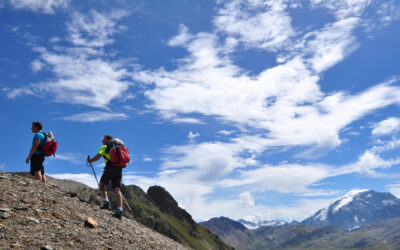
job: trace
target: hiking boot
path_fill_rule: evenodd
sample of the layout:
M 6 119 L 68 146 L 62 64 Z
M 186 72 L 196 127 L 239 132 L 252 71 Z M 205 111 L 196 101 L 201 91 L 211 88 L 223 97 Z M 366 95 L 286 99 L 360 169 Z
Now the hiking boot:
M 122 211 L 117 210 L 111 213 L 112 216 L 121 220 L 122 218 Z
M 104 202 L 104 203 L 101 207 L 100 205 L 100 209 L 109 209 L 110 205 L 109 202 Z

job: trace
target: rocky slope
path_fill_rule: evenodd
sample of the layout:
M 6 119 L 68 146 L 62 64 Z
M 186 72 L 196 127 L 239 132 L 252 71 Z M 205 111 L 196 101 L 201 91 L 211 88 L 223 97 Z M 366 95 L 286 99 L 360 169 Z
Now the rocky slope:
M 0 249 L 19 247 L 25 249 L 55 248 L 60 249 L 186 249 L 188 248 L 154 231 L 131 219 L 124 218 L 120 220 L 111 217 L 109 211 L 100 210 L 97 206 L 83 202 L 72 193 L 63 191 L 55 184 L 49 184 L 45 185 L 34 180 L 13 174 L 0 172 Z M 95 221 L 91 224 L 84 222 L 89 218 Z
M 123 185 L 121 189 L 124 196 L 133 210 L 132 214 L 124 204 L 124 217 L 133 218 L 140 223 L 178 242 L 195 249 L 233 249 L 225 243 L 216 235 L 194 221 L 189 213 L 179 207 L 177 202 L 173 198 L 164 188 L 156 186 L 150 187 L 146 194 L 141 188 L 134 185 Z M 99 205 L 103 203 L 98 190 L 93 189 L 81 183 L 73 181 L 56 179 L 48 176 L 48 183 L 57 185 L 62 190 L 71 196 L 75 196 L 80 200 L 95 205 Z M 112 190 L 108 190 L 112 206 L 116 204 L 115 198 Z M 21 176 L 28 177 L 28 173 L 15 173 Z

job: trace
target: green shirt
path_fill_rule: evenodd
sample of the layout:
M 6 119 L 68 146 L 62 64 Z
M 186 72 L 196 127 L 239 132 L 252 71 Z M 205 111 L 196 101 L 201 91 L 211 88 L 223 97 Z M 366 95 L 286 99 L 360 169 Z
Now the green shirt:
M 106 151 L 107 145 L 103 145 L 100 149 L 97 154 L 99 154 L 103 156 L 106 166 L 107 164 L 107 163 L 110 158 L 110 154 L 108 153 L 106 153 Z

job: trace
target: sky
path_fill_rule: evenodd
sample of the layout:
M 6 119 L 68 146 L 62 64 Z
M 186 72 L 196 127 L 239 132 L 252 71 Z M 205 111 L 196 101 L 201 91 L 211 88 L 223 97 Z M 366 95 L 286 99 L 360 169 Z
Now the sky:
M 135 184 L 146 191 L 149 186 L 158 185 L 165 187 L 177 201 L 198 222 L 222 215 L 233 219 L 262 220 L 303 220 L 351 190 L 365 189 L 392 193 L 400 198 L 400 156 L 400 115 L 400 51 L 397 44 L 400 39 L 400 3 L 395 0 L 301 0 L 205 0 L 201 1 L 91 0 L 0 0 L 0 127 L 3 132 L 1 146 L 0 171 L 29 171 L 29 165 L 25 163 L 34 137 L 30 129 L 32 121 L 41 121 L 45 132 L 52 131 L 60 146 L 55 157 L 45 158 L 45 173 L 58 178 L 78 180 L 95 188 L 96 182 L 91 169 L 85 165 L 87 155 L 94 156 L 100 148 L 103 135 L 110 134 L 125 141 L 133 161 L 123 171 L 123 184 Z M 102 174 L 104 163 L 98 160 L 94 165 L 98 177 Z

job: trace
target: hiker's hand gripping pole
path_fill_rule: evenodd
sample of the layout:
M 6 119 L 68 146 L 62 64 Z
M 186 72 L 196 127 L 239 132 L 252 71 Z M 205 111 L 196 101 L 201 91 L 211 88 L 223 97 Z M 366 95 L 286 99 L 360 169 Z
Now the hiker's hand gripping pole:
M 91 167 L 96 180 L 98 187 L 99 185 L 99 184 L 95 171 L 91 162 L 89 162 L 90 158 L 90 157 L 88 154 L 86 165 L 89 167 Z

